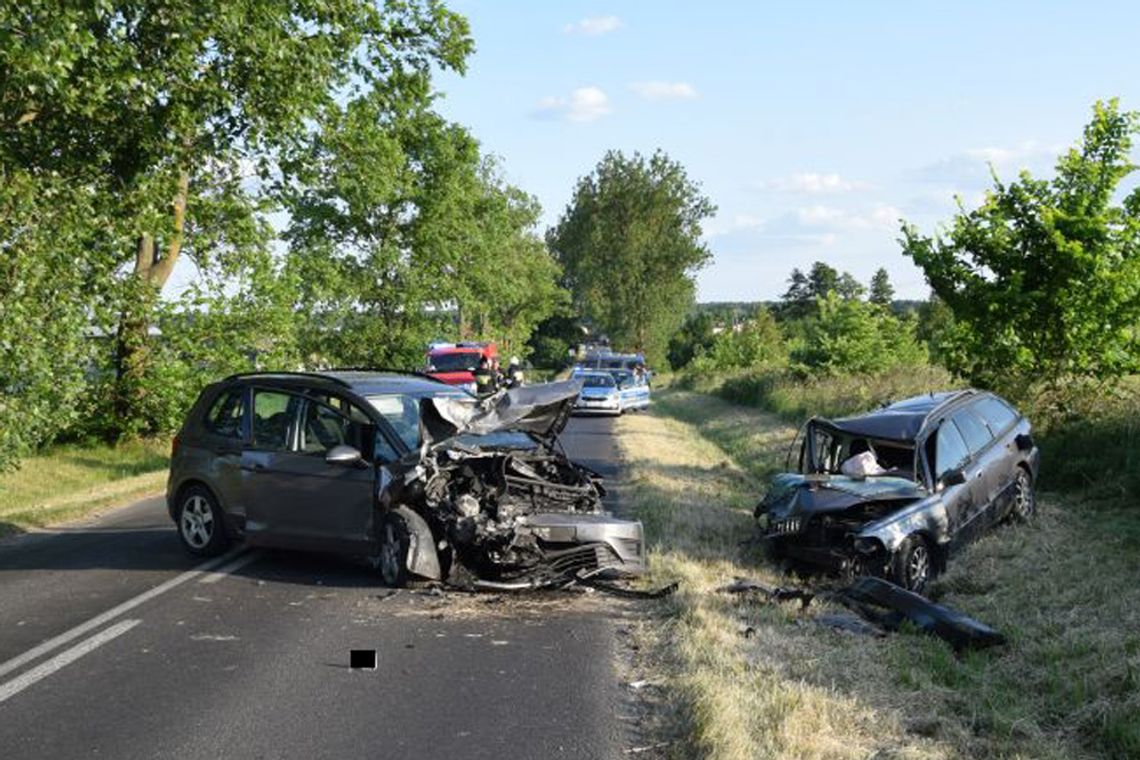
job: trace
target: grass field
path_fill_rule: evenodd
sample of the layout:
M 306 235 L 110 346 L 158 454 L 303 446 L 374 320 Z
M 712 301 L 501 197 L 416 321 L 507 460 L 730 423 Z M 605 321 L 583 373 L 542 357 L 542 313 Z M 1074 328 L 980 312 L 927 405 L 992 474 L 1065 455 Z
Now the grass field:
M 800 612 L 795 603 L 776 604 L 719 593 L 715 589 L 740 575 L 775 584 L 799 583 L 743 543 L 751 534 L 751 509 L 759 498 L 764 478 L 781 467 L 792 429 L 777 416 L 690 391 L 668 389 L 657 392 L 653 415 L 626 416 L 619 422 L 621 447 L 632 481 L 627 502 L 645 524 L 651 545 L 651 582 L 682 581 L 663 621 L 646 623 L 640 632 L 643 643 L 661 653 L 662 676 L 679 708 L 671 736 L 688 737 L 675 746 L 677 757 L 747 758 L 764 757 L 1076 758 L 1140 757 L 1140 526 L 1127 512 L 1085 506 L 1076 498 L 1044 495 L 1039 518 L 1029 527 L 1003 527 L 952 559 L 949 572 L 935 582 L 930 595 L 1003 631 L 1011 641 L 1001 648 L 957 657 L 944 643 L 917 633 L 894 634 L 882 639 L 837 632 L 812 622 L 819 614 L 835 611 L 822 604 Z M 804 583 L 835 583 L 825 578 Z
M 62 445 L 25 459 L 18 470 L 0 475 L 0 535 L 81 517 L 105 507 L 160 491 L 164 487 L 169 457 L 169 441 L 145 440 L 123 443 L 117 446 L 102 445 Z

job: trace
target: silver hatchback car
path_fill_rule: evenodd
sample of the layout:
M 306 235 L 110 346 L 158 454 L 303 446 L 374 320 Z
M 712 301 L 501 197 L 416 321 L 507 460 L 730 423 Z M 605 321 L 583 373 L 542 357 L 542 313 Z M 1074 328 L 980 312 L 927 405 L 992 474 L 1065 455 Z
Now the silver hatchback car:
M 603 509 L 601 478 L 570 460 L 555 445 L 580 389 L 572 382 L 523 387 L 478 400 L 459 389 L 416 374 L 364 371 L 313 373 L 257 373 L 231 376 L 204 389 L 176 437 L 167 489 L 167 507 L 185 549 L 200 556 L 221 553 L 234 539 L 263 546 L 347 553 L 372 558 L 386 583 L 399 586 L 414 577 L 499 587 L 534 587 L 600 574 L 638 574 L 645 565 L 641 523 L 612 517 Z

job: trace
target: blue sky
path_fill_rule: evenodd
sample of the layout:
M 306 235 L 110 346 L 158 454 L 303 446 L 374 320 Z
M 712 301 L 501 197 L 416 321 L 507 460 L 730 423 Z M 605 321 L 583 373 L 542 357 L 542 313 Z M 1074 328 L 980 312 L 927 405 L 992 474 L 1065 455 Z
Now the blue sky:
M 777 298 L 792 267 L 823 260 L 866 281 L 880 265 L 888 268 L 900 297 L 922 298 L 928 293 L 920 273 L 898 252 L 898 219 L 902 217 L 929 231 L 953 212 L 956 192 L 970 206 L 988 185 L 987 161 L 1009 179 L 1022 167 L 1048 174 L 1057 152 L 1077 140 L 1095 99 L 1119 96 L 1127 109 L 1140 109 L 1140 58 L 1135 51 L 1140 4 L 1081 2 L 735 2 L 452 0 L 449 5 L 469 17 L 477 48 L 465 76 L 440 75 L 441 112 L 470 127 L 488 151 L 500 157 L 508 180 L 539 197 L 548 225 L 563 211 L 577 178 L 589 172 L 608 148 L 650 153 L 660 147 L 683 165 L 720 209 L 705 231 L 714 260 L 699 276 L 699 301 Z

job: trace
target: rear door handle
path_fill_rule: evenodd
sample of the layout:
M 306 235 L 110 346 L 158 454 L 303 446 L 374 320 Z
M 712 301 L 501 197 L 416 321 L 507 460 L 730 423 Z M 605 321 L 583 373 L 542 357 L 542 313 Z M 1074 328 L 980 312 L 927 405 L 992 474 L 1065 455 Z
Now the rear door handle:
M 243 471 L 254 472 L 264 472 L 267 468 L 263 463 L 259 462 L 255 462 L 251 464 L 244 464 L 240 467 Z

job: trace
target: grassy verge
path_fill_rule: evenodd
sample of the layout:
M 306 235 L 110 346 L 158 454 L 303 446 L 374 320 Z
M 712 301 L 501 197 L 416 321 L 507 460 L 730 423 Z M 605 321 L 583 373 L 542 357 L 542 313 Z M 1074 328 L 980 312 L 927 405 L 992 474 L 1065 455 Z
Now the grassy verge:
M 152 440 L 123 443 L 117 446 L 99 445 L 62 445 L 24 460 L 19 470 L 0 475 L 0 535 L 84 516 L 100 508 L 158 491 L 164 486 L 168 462 L 169 442 Z
M 957 657 L 939 640 L 908 632 L 878 639 L 837 632 L 812 622 L 818 615 L 836 610 L 816 605 L 802 612 L 792 603 L 781 605 L 734 597 L 714 590 L 737 575 L 785 585 L 790 579 L 741 542 L 751 534 L 750 513 L 767 474 L 781 467 L 791 430 L 778 416 L 689 391 L 673 389 L 656 392 L 654 413 L 621 419 L 621 447 L 633 480 L 627 502 L 645 523 L 651 546 L 651 581 L 682 580 L 665 620 L 642 635 L 663 654 L 666 683 L 681 705 L 677 734 L 690 737 L 679 756 L 724 758 L 779 757 L 1136 757 L 1140 749 L 1140 526 L 1128 516 L 1045 497 L 1039 519 L 1029 527 L 1000 529 L 958 555 L 932 592 L 939 600 L 1001 629 L 1011 640 L 1004 648 Z

